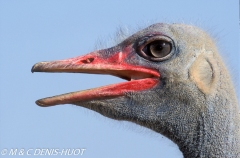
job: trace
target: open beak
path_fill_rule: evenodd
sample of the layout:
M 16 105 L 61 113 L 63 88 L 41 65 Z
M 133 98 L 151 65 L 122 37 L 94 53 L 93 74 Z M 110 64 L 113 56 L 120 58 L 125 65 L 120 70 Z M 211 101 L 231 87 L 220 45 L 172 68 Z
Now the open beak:
M 104 50 L 96 51 L 83 56 L 62 60 L 46 62 L 40 62 L 35 64 L 32 68 L 32 72 L 60 72 L 79 73 L 102 74 L 107 74 L 119 77 L 128 80 L 128 81 L 120 83 L 87 90 L 68 93 L 51 97 L 41 99 L 36 101 L 37 105 L 46 107 L 61 104 L 73 104 L 79 102 L 102 99 L 106 99 L 121 96 L 129 92 L 133 92 L 145 90 L 152 88 L 159 82 L 160 75 L 158 71 L 152 69 L 134 65 L 127 63 L 125 59 L 126 59 L 130 51 L 127 49 L 120 51 L 113 52 L 113 49 L 106 49 Z M 111 55 L 105 55 L 109 53 Z

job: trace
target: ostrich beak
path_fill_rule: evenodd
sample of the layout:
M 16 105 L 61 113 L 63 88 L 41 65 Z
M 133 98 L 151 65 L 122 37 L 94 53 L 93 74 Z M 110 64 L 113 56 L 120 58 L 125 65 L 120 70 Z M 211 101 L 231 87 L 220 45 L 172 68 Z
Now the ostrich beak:
M 57 105 L 62 104 L 73 104 L 77 102 L 81 102 L 93 100 L 113 98 L 115 97 L 122 96 L 129 92 L 133 92 L 146 90 L 154 87 L 159 81 L 160 74 L 156 70 L 140 66 L 133 65 L 126 62 L 126 58 L 130 51 L 126 49 L 122 51 L 114 52 L 109 49 L 105 49 L 107 50 L 102 50 L 93 52 L 86 55 L 68 59 L 55 61 L 45 62 L 40 62 L 35 64 L 32 68 L 31 72 L 56 72 L 79 73 L 102 74 L 107 74 L 119 77 L 128 80 L 128 81 L 116 84 L 109 85 L 97 88 L 82 91 L 72 92 L 64 94 L 51 97 L 44 98 L 36 101 L 36 104 L 44 107 Z M 102 57 L 102 55 L 107 51 L 112 51 L 108 57 Z

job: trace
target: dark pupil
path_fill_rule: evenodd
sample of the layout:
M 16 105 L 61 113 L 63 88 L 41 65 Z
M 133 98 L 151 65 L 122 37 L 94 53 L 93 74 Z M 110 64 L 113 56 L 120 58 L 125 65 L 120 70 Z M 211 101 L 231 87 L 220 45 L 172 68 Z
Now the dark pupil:
M 160 40 L 156 41 L 155 41 L 149 44 L 148 47 L 148 55 L 159 58 L 165 57 L 167 55 L 171 52 L 171 44 L 168 42 Z

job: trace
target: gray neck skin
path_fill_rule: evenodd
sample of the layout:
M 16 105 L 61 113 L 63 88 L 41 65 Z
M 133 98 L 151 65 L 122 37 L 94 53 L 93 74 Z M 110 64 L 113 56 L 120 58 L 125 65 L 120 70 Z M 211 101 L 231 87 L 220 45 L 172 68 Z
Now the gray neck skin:
M 165 90 L 161 90 L 157 92 L 158 96 L 163 96 L 168 92 L 169 92 L 168 96 L 172 97 L 168 100 L 160 98 L 162 104 L 157 110 L 158 119 L 153 119 L 149 117 L 146 124 L 146 118 L 138 117 L 138 122 L 131 120 L 136 123 L 140 124 L 166 136 L 177 144 L 185 157 L 187 158 L 204 157 L 236 157 L 240 156 L 240 119 L 238 111 L 236 99 L 234 95 L 228 94 L 229 98 L 224 97 L 222 96 L 223 92 L 212 96 L 206 96 L 203 94 L 196 100 L 195 96 L 197 92 L 189 91 L 185 91 L 182 96 L 178 96 L 182 94 L 171 93 L 166 86 Z M 185 83 L 177 83 L 181 86 L 186 87 Z M 148 115 L 150 115 L 151 111 Z
M 180 149 L 183 153 L 184 157 L 223 157 L 235 157 L 240 156 L 240 149 L 239 120 L 238 113 L 235 111 L 238 110 L 233 108 L 226 110 L 226 108 L 230 103 L 226 101 L 224 105 L 222 105 L 223 110 L 218 109 L 217 112 L 211 110 L 211 103 L 208 104 L 209 109 L 206 109 L 200 116 L 199 120 L 199 124 L 197 127 L 197 132 L 193 131 L 194 135 L 184 140 L 182 139 L 177 143 Z M 214 105 L 220 105 L 219 103 Z
M 240 146 L 239 123 L 240 117 L 239 119 L 238 109 L 231 105 L 231 102 L 219 96 L 215 97 L 219 99 L 216 101 L 211 101 L 211 99 L 207 99 L 207 103 L 206 108 L 199 114 L 197 127 L 192 127 L 197 130 L 192 130 L 188 135 L 182 134 L 182 135 L 175 133 L 180 139 L 176 142 L 183 153 L 184 157 L 212 157 L 235 157 L 240 156 Z
M 140 118 L 138 118 L 139 122 L 133 121 L 136 123 L 140 124 L 166 136 L 177 144 L 185 157 L 187 158 L 204 157 L 208 158 L 219 157 L 240 157 L 240 117 L 236 97 L 232 91 L 231 93 L 231 88 L 224 89 L 220 88 L 218 93 L 214 95 L 206 95 L 199 91 L 186 90 L 187 83 L 181 82 L 183 83 L 177 83 L 177 87 L 176 91 L 180 92 L 183 87 L 185 88 L 183 93 L 172 93 L 170 90 L 171 86 L 166 85 L 164 89 L 157 92 L 155 90 L 153 93 L 157 94 L 158 97 L 167 95 L 172 97 L 168 100 L 164 97 L 157 100 L 155 104 L 160 103 L 157 108 L 157 119 L 148 117 L 148 123 Z M 195 96 L 199 96 L 197 100 Z M 155 98 L 154 94 L 151 95 Z M 146 115 L 150 115 L 150 113 Z

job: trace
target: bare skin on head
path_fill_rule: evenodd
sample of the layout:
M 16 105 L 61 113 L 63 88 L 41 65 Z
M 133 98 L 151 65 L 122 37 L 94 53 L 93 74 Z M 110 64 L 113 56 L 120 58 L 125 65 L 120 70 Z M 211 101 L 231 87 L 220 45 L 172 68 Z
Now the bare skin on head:
M 36 101 L 37 104 L 44 107 L 62 104 L 73 104 L 93 110 L 107 117 L 118 120 L 125 120 L 130 121 L 153 130 L 164 135 L 176 143 L 186 158 L 199 157 L 240 157 L 240 117 L 237 98 L 229 75 L 219 55 L 213 40 L 203 31 L 198 28 L 192 26 L 181 24 L 168 24 L 159 23 L 150 26 L 134 34 L 122 42 L 111 48 L 95 51 L 83 56 L 63 60 L 48 62 L 41 62 L 34 65 L 31 72 L 69 72 L 103 74 L 109 74 L 128 80 L 125 82 L 101 87 L 83 91 L 74 92 L 46 98 Z

